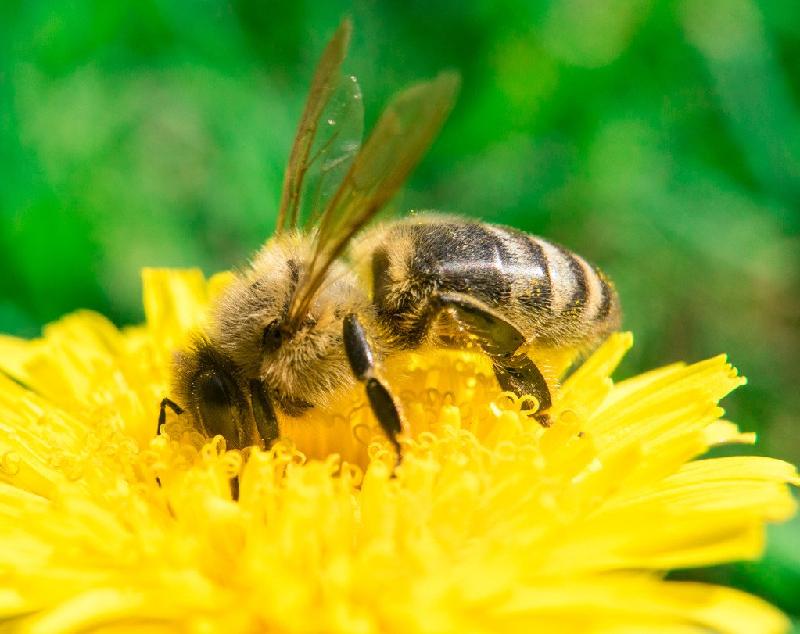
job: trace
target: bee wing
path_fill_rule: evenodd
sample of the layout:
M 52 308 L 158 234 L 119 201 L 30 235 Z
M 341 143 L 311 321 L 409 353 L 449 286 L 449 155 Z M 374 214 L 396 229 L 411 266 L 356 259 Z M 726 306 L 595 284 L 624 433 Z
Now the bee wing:
M 315 250 L 309 270 L 293 299 L 289 314 L 291 323 L 294 327 L 307 310 L 312 297 L 319 287 L 330 264 L 341 255 L 348 242 L 395 194 L 435 137 L 453 106 L 460 82 L 458 73 L 446 72 L 429 81 L 417 83 L 397 94 L 382 113 L 372 132 L 345 175 L 343 181 L 323 212 L 315 236 Z
M 342 77 L 321 117 L 318 130 L 309 156 L 307 174 L 300 198 L 300 214 L 305 220 L 305 225 L 308 230 L 317 223 L 322 212 L 346 174 L 359 151 L 363 132 L 364 114 L 360 87 L 354 76 Z
M 285 171 L 276 229 L 277 233 L 296 226 L 303 206 L 321 205 L 326 191 L 330 194 L 330 182 L 339 177 L 352 161 L 359 147 L 363 126 L 363 109 L 360 90 L 354 77 L 341 77 L 341 66 L 347 51 L 352 29 L 352 23 L 346 19 L 340 25 L 325 49 L 315 71 L 309 94 L 296 134 Z

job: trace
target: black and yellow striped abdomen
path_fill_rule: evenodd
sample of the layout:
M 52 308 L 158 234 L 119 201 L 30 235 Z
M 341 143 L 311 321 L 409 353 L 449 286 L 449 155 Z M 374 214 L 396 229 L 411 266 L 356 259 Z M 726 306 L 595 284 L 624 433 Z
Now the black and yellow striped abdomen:
M 559 346 L 590 346 L 618 327 L 620 318 L 619 301 L 612 284 L 602 273 L 579 256 L 556 244 L 511 228 L 444 216 L 431 215 L 404 219 L 371 229 L 353 249 L 354 260 L 368 265 L 374 304 L 380 320 L 404 346 L 415 347 L 423 335 L 421 321 L 428 299 L 437 292 L 466 294 L 484 304 L 516 326 L 530 342 Z

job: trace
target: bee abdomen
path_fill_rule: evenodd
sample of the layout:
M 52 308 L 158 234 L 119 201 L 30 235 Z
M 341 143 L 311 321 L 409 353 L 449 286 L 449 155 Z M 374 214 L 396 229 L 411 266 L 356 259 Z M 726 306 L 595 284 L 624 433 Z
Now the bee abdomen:
M 551 285 L 550 317 L 541 328 L 541 337 L 571 338 L 578 340 L 595 335 L 601 335 L 617 327 L 618 323 L 618 301 L 612 284 L 603 273 L 580 256 L 561 246 L 535 236 L 527 236 L 530 241 L 537 244 L 544 255 Z
M 464 293 L 484 303 L 517 325 L 528 338 L 561 343 L 588 342 L 613 329 L 618 311 L 616 297 L 612 286 L 602 274 L 579 256 L 544 239 L 507 227 L 448 219 L 397 223 L 384 237 L 381 247 L 372 252 L 372 274 L 374 299 L 380 312 L 399 323 L 415 323 L 412 315 L 424 310 L 427 296 L 437 291 Z M 406 336 L 410 339 L 418 335 L 413 328 Z
M 533 338 L 561 343 L 589 341 L 599 338 L 619 325 L 619 309 L 617 296 L 612 284 L 601 271 L 570 250 L 539 237 L 508 227 L 473 223 L 474 230 L 484 234 L 483 243 L 492 246 L 497 255 L 494 259 L 497 274 L 503 278 L 507 288 L 507 296 L 493 306 L 524 327 L 527 335 Z

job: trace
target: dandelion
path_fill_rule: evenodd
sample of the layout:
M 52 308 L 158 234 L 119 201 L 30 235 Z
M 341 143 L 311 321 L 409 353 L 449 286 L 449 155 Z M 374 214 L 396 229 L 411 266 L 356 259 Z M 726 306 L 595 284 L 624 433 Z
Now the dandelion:
M 787 484 L 799 482 L 795 470 L 785 462 L 761 457 L 699 458 L 713 445 L 755 441 L 723 418 L 717 402 L 744 381 L 722 356 L 691 365 L 675 364 L 615 384 L 608 378 L 632 342 L 628 334 L 615 334 L 556 391 L 551 428 L 542 428 L 513 396 L 500 393 L 485 359 L 467 351 L 421 351 L 394 359 L 386 371 L 412 428 L 403 442 L 403 464 L 393 471 L 392 454 L 356 389 L 326 410 L 282 422 L 284 437 L 271 451 L 227 452 L 221 437 L 208 441 L 173 414 L 157 436 L 158 402 L 168 393 L 170 356 L 202 322 L 204 309 L 225 279 L 204 280 L 199 272 L 149 271 L 145 274 L 146 325 L 120 331 L 95 313 L 79 312 L 47 327 L 39 341 L 0 337 L 0 342 L 0 542 L 0 611 L 9 630 L 46 633 L 83 631 L 290 632 L 778 632 L 788 627 L 782 615 L 759 599 L 728 588 L 666 580 L 665 571 L 760 556 L 766 522 L 785 520 L 795 509 Z M 239 477 L 239 499 L 232 499 L 230 481 Z

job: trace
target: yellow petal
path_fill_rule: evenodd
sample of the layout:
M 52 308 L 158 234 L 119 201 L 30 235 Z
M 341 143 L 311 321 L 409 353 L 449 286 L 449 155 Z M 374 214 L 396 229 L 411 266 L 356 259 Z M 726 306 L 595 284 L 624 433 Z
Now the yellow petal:
M 675 364 L 616 384 L 609 377 L 632 342 L 630 334 L 615 334 L 555 391 L 551 427 L 543 429 L 516 395 L 501 394 L 488 359 L 474 351 L 422 349 L 389 357 L 382 371 L 407 416 L 401 466 L 371 414 L 360 385 L 297 418 L 279 417 L 284 438 L 269 451 L 228 452 L 223 439 L 204 440 L 187 417 L 169 413 L 164 435 L 155 436 L 159 401 L 167 392 L 173 351 L 205 324 L 207 307 L 231 279 L 227 274 L 206 282 L 198 271 L 147 270 L 143 275 L 147 325 L 119 330 L 99 316 L 81 311 L 49 326 L 36 343 L 0 338 L 0 352 L 7 352 L 6 370 L 25 385 L 0 375 L 0 564 L 7 585 L 0 589 L 0 612 L 16 630 L 59 632 L 82 630 L 232 632 L 267 631 L 411 632 L 778 632 L 787 626 L 780 614 L 759 600 L 728 589 L 661 580 L 660 570 L 756 557 L 763 547 L 764 525 L 795 512 L 786 484 L 799 482 L 795 469 L 780 461 L 751 457 L 698 460 L 710 445 L 753 440 L 721 417 L 718 400 L 744 381 L 722 356 L 692 365 Z M 532 350 L 548 373 L 558 374 L 574 351 Z

